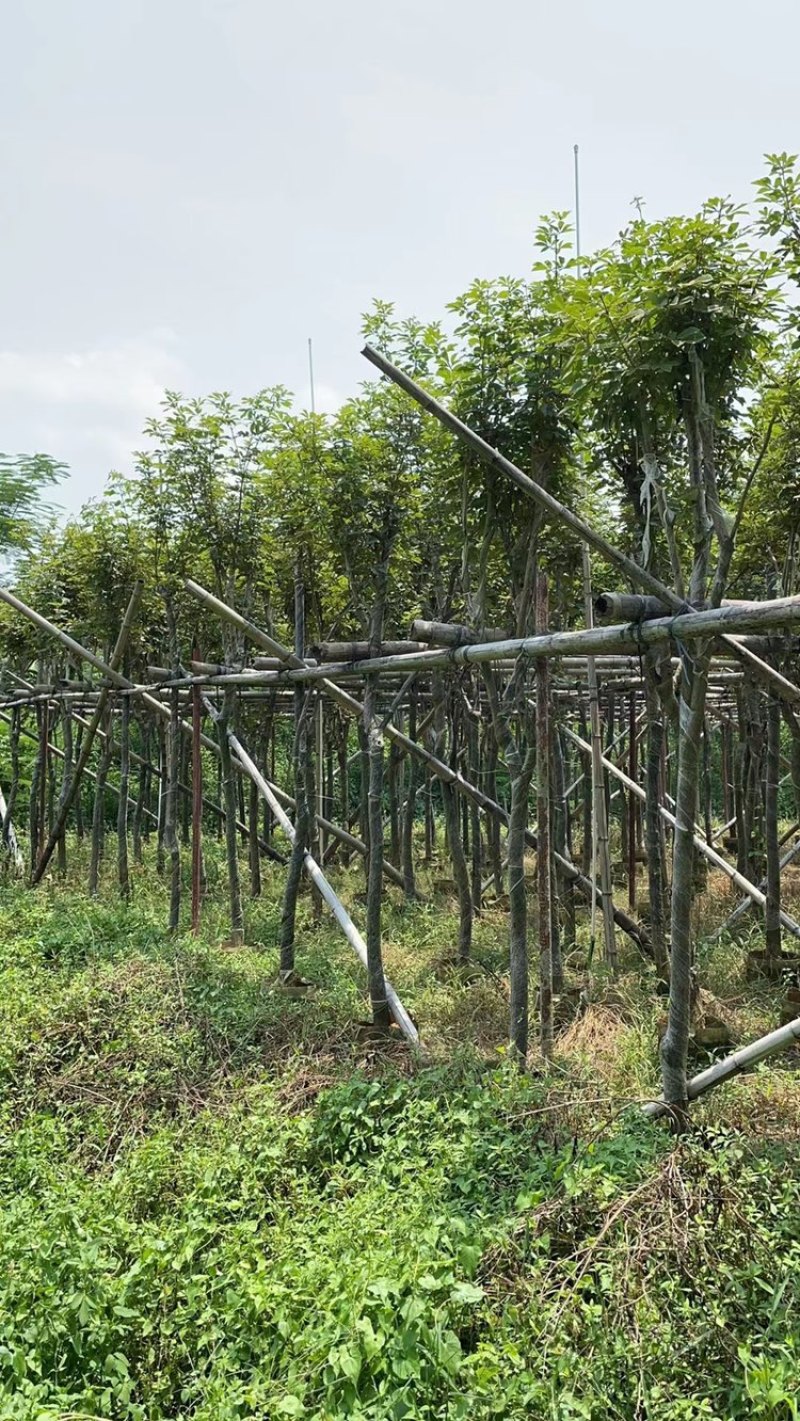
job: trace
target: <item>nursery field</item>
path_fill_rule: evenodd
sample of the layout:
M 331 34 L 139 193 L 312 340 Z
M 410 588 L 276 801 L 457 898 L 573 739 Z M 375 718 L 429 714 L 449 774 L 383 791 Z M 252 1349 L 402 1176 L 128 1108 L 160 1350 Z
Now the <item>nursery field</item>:
M 470 968 L 453 963 L 455 912 L 445 895 L 412 905 L 386 901 L 384 933 L 385 966 L 421 1031 L 420 1052 L 370 1030 L 362 970 L 328 917 L 317 921 L 307 894 L 298 911 L 297 964 L 312 986 L 289 994 L 276 983 L 282 870 L 265 867 L 261 897 L 246 904 L 246 945 L 227 943 L 222 860 L 212 840 L 207 847 L 209 889 L 200 936 L 164 933 L 162 884 L 147 851 L 126 907 L 105 872 L 97 899 L 86 899 L 81 844 L 70 850 L 76 884 L 53 877 L 36 891 L 8 882 L 0 890 L 0 1416 L 11 1418 L 193 1418 L 216 1421 L 242 1417 L 397 1418 L 785 1418 L 797 1416 L 800 1170 L 800 1078 L 791 1052 L 718 1089 L 694 1108 L 692 1133 L 678 1140 L 642 1116 L 638 1103 L 658 1094 L 658 1004 L 651 967 L 632 954 L 613 983 L 597 970 L 591 1000 L 558 1035 L 550 1063 L 534 1054 L 524 1075 L 507 1060 L 507 945 L 502 911 L 487 909 L 476 921 Z M 694 907 L 703 981 L 738 1041 L 761 1035 L 777 1024 L 782 988 L 744 979 L 747 939 L 704 942 L 735 900 L 719 875 Z M 568 978 L 581 979 L 586 925 L 581 918 Z M 336 886 L 352 902 L 363 880 L 340 871 Z M 442 879 L 443 864 L 420 871 L 424 887 Z

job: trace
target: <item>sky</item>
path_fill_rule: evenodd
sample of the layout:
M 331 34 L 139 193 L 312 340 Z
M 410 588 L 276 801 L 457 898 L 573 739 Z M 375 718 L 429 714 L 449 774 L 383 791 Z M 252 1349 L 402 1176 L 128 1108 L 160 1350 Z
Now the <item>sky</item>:
M 294 0 L 34 0 L 4 7 L 0 127 L 0 451 L 46 451 L 70 466 L 57 498 L 68 512 L 101 493 L 109 469 L 128 470 L 166 387 L 194 396 L 225 388 L 238 396 L 283 383 L 309 404 L 308 339 L 313 341 L 317 409 L 332 410 L 370 373 L 360 354 L 360 317 L 376 297 L 394 302 L 398 313 L 432 320 L 475 278 L 529 271 L 539 214 L 573 204 L 573 143 L 580 146 L 583 250 L 611 241 L 641 197 L 648 217 L 693 210 L 709 195 L 748 200 L 765 152 L 800 149 L 797 58 L 800 47 L 800 9 L 793 0 L 603 0 L 403 0 Z

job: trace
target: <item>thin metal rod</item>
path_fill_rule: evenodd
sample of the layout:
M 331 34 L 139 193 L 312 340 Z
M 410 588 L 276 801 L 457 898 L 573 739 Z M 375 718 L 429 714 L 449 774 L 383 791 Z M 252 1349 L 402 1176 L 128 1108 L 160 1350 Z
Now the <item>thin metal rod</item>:
M 576 260 L 576 273 L 579 279 L 581 275 L 581 239 L 580 214 L 579 154 L 579 145 L 574 143 L 574 190 L 575 224 Z

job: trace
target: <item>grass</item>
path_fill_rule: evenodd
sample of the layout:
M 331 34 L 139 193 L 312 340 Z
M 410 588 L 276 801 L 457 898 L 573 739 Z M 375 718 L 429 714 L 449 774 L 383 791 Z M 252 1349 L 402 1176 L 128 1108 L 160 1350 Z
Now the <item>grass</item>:
M 446 897 L 407 908 L 389 894 L 385 912 L 386 968 L 420 1027 L 425 1053 L 417 1059 L 400 1044 L 378 1045 L 361 1026 L 367 1014 L 361 968 L 329 919 L 316 923 L 307 897 L 299 914 L 298 967 L 316 985 L 305 1000 L 275 989 L 281 870 L 266 870 L 263 897 L 247 905 L 247 946 L 228 947 L 216 844 L 209 844 L 210 891 L 200 937 L 165 934 L 166 888 L 149 863 L 135 872 L 134 901 L 125 908 L 107 880 L 97 901 L 86 900 L 80 847 L 66 884 L 53 877 L 37 893 L 10 882 L 0 887 L 0 1417 L 224 1421 L 234 1418 L 421 1418 L 624 1418 L 628 1421 L 797 1417 L 800 1079 L 789 1055 L 714 1093 L 693 1112 L 693 1133 L 677 1142 L 643 1120 L 635 1104 L 657 1091 L 657 1001 L 651 969 L 632 955 L 613 985 L 597 974 L 591 1007 L 560 1035 L 555 1060 L 520 1077 L 506 1062 L 505 918 L 488 911 L 475 926 L 475 972 L 460 974 L 451 967 L 455 918 Z M 739 1040 L 775 1026 L 780 990 L 745 982 L 743 945 L 724 938 L 699 947 L 701 974 Z M 706 934 L 726 916 L 729 894 L 713 875 L 696 915 Z M 361 885 L 355 870 L 336 879 L 348 903 Z

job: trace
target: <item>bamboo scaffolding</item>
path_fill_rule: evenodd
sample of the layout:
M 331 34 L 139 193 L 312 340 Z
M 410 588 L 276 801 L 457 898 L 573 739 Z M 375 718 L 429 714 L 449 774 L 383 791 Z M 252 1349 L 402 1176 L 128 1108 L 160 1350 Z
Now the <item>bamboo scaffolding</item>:
M 467 781 L 461 773 L 440 760 L 388 721 L 382 727 L 388 738 L 422 761 L 434 776 L 448 784 L 508 827 L 508 812 L 478 788 Z M 198 584 L 187 579 L 184 587 L 209 609 L 235 626 L 257 645 L 263 646 L 291 666 L 299 659 L 252 622 Z M 646 956 L 649 952 L 649 940 L 642 926 L 614 905 L 614 922 L 633 940 Z M 323 688 L 350 716 L 363 717 L 363 704 L 334 682 L 323 677 Z M 588 899 L 591 894 L 591 883 L 573 864 L 556 853 L 555 858 L 567 880 L 575 883 Z M 526 845 L 537 850 L 537 840 L 532 831 L 526 829 Z

